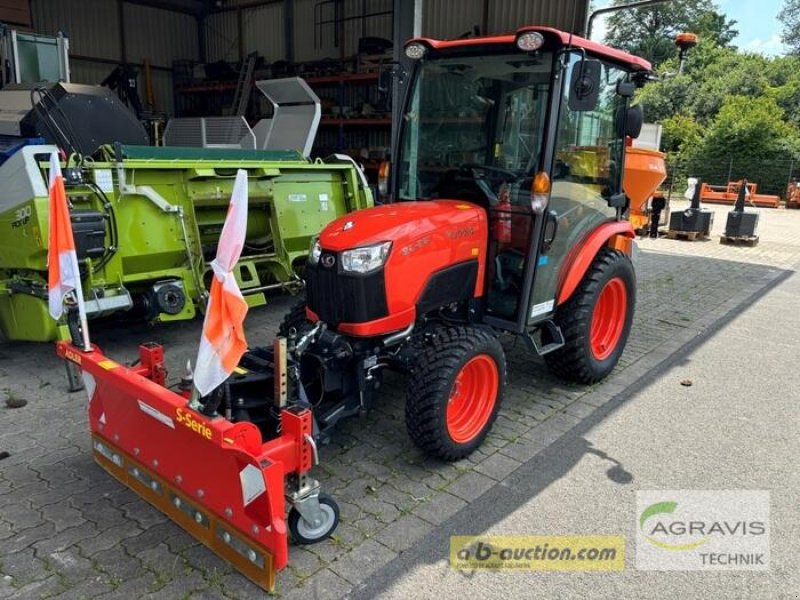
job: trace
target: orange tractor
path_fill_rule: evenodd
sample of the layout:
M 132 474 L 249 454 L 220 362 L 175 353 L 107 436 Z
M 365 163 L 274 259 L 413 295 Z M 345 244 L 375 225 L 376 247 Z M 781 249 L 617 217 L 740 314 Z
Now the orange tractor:
M 59 354 L 83 367 L 91 397 L 89 415 L 97 461 L 267 589 L 274 584 L 274 572 L 288 563 L 288 534 L 302 544 L 328 537 L 339 520 L 338 508 L 308 473 L 318 459 L 315 447 L 341 419 L 370 411 L 386 370 L 407 373 L 406 424 L 410 438 L 423 452 L 447 461 L 463 458 L 479 447 L 491 429 L 504 398 L 507 364 L 501 337 L 515 338 L 563 378 L 590 384 L 610 374 L 622 355 L 633 321 L 637 283 L 631 258 L 633 229 L 627 218 L 632 199 L 639 207 L 661 181 L 664 172 L 633 164 L 624 177 L 628 138 L 638 136 L 644 118 L 630 100 L 652 75 L 649 62 L 551 27 L 522 27 L 513 34 L 446 41 L 414 38 L 404 48 L 413 66 L 390 177 L 381 184 L 394 202 L 350 214 L 329 224 L 313 242 L 305 271 L 306 297 L 283 321 L 277 346 L 251 349 L 226 383 L 193 406 L 184 394 L 166 388 L 160 347 L 143 346 L 141 363 L 132 369 L 106 358 L 98 349 L 85 353 L 67 343 L 59 344 Z

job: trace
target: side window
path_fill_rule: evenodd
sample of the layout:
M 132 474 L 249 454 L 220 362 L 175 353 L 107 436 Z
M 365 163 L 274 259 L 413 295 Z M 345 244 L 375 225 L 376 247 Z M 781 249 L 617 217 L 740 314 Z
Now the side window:
M 599 195 L 605 198 L 619 191 L 621 186 L 623 146 L 624 141 L 618 130 L 618 115 L 625 105 L 616 92 L 617 82 L 625 78 L 625 72 L 613 66 L 603 63 L 600 81 L 601 88 L 597 107 L 592 111 L 571 111 L 567 101 L 569 90 L 565 90 L 556 149 L 556 161 L 553 178 L 583 184 L 590 196 Z M 579 67 L 579 57 L 572 56 L 569 72 Z M 566 76 L 569 83 L 571 73 Z

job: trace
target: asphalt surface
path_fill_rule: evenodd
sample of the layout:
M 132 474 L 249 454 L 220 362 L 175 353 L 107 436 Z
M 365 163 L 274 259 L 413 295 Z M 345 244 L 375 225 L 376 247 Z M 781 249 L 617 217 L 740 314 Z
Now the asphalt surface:
M 543 598 L 700 598 L 794 599 L 800 597 L 798 558 L 800 475 L 797 458 L 800 453 L 800 344 L 799 275 L 794 275 L 767 294 L 748 299 L 719 324 L 719 329 L 688 343 L 650 377 L 630 387 L 443 526 L 436 536 L 431 536 L 359 589 L 354 598 Z M 771 563 L 769 572 L 667 572 L 637 571 L 635 566 L 636 490 L 769 490 L 771 494 Z M 556 535 L 581 534 L 623 535 L 627 538 L 625 571 L 620 573 L 579 573 L 459 572 L 448 567 L 448 536 L 483 534 Z

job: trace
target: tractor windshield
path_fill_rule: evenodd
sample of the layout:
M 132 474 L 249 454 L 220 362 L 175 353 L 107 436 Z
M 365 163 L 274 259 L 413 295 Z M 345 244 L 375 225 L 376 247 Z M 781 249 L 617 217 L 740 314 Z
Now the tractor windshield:
M 420 66 L 404 122 L 399 169 L 399 198 L 407 200 L 445 198 L 456 198 L 492 205 L 496 204 L 499 190 L 503 183 L 512 184 L 530 176 L 539 166 L 546 111 L 551 83 L 552 53 L 544 53 L 535 57 L 518 54 L 447 58 L 428 61 Z

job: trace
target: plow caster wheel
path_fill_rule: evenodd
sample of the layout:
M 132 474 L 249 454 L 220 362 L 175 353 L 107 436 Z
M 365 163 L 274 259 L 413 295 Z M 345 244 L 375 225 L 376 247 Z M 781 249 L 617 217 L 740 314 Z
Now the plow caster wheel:
M 595 258 L 579 286 L 567 302 L 558 309 L 555 320 L 564 334 L 565 346 L 543 356 L 550 369 L 561 378 L 585 384 L 597 382 L 607 376 L 616 365 L 624 349 L 630 330 L 635 305 L 636 283 L 634 269 L 629 257 L 618 250 L 602 249 Z
M 340 513 L 338 505 L 332 497 L 324 493 L 320 493 L 318 497 L 321 519 L 321 523 L 315 527 L 304 518 L 295 507 L 290 510 L 288 518 L 288 525 L 291 536 L 298 544 L 308 545 L 317 543 L 327 538 L 334 532 L 338 525 L 340 517 Z
M 456 461 L 469 455 L 481 445 L 495 421 L 503 395 L 506 376 L 506 362 L 503 349 L 497 338 L 488 331 L 474 327 L 448 327 L 440 330 L 432 341 L 421 353 L 408 381 L 405 415 L 407 431 L 413 442 L 428 455 L 447 461 Z

